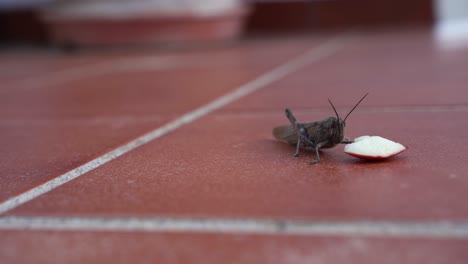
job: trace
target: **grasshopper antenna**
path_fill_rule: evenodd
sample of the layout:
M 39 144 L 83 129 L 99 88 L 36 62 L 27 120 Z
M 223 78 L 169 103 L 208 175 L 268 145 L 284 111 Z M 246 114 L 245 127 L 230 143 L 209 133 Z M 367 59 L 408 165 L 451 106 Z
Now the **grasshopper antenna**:
M 365 98 L 369 93 L 366 93 L 359 101 L 350 111 L 346 116 L 344 120 L 344 122 L 347 118 L 356 108 Z
M 334 111 L 338 119 L 339 119 L 339 116 L 334 106 L 330 100 L 329 98 L 328 100 Z

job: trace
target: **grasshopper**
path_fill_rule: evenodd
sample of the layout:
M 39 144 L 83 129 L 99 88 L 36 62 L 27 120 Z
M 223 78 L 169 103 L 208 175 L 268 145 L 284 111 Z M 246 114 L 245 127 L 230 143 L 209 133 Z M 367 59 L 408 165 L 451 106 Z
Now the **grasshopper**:
M 309 150 L 315 150 L 316 155 L 316 159 L 311 162 L 313 164 L 320 162 L 319 148 L 330 148 L 334 147 L 338 144 L 348 144 L 353 142 L 344 135 L 345 122 L 348 117 L 365 98 L 368 94 L 367 92 L 349 112 L 344 120 L 340 118 L 332 102 L 328 99 L 337 117 L 329 117 L 319 121 L 304 123 L 298 122 L 289 108 L 285 109 L 286 116 L 292 125 L 290 125 L 275 127 L 272 132 L 274 137 L 279 140 L 284 141 L 292 145 L 296 145 L 296 150 L 293 157 L 298 157 L 300 149 Z

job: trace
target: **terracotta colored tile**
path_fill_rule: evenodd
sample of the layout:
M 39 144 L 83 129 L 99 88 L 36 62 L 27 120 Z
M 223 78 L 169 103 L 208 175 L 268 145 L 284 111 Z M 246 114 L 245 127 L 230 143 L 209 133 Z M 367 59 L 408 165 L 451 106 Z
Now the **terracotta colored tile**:
M 217 67 L 230 65 L 231 67 L 236 65 L 240 68 L 254 68 L 260 65 L 272 67 L 297 55 L 306 49 L 310 48 L 324 40 L 323 38 L 292 38 L 284 40 L 277 39 L 273 41 L 265 40 L 250 40 L 235 42 L 229 45 L 221 45 L 203 48 L 167 49 L 94 49 L 80 51 L 73 53 L 62 52 L 58 50 L 13 50 L 0 52 L 0 80 L 5 81 L 24 81 L 24 78 L 32 78 L 47 79 L 47 75 L 91 67 L 99 66 L 99 70 L 103 67 L 116 68 L 114 64 L 123 64 L 127 66 L 131 62 L 143 64 L 138 69 L 148 65 L 147 71 L 152 69 L 148 61 L 154 62 L 159 59 L 163 61 L 168 60 L 176 60 L 178 67 L 181 64 L 193 68 L 194 66 L 198 68 L 209 65 Z M 167 68 L 175 68 L 172 63 Z M 133 67 L 126 67 L 130 71 Z M 153 62 L 153 70 L 155 67 Z
M 468 103 L 468 91 L 466 87 L 468 76 L 464 71 L 468 66 L 468 49 L 446 50 L 440 48 L 430 35 L 415 34 L 415 36 L 394 34 L 389 36 L 383 35 L 355 37 L 355 41 L 350 43 L 342 50 L 333 56 L 310 66 L 280 81 L 273 84 L 267 89 L 258 91 L 254 94 L 230 105 L 224 109 L 231 111 L 243 110 L 297 108 L 304 108 L 329 107 L 327 97 L 337 105 L 350 107 L 356 103 L 361 96 L 367 92 L 371 94 L 362 107 L 421 105 L 451 105 Z
M 106 56 L 91 56 L 80 54 L 68 54 L 57 51 L 27 50 L 12 50 L 0 54 L 0 79 L 2 83 L 16 81 L 24 81 L 25 78 L 31 78 L 38 77 L 42 78 L 46 75 L 66 70 L 77 67 L 84 67 L 112 58 L 106 58 Z M 5 88 L 3 85 L 2 90 Z
M 207 51 L 194 51 L 147 54 L 103 53 L 69 55 L 51 54 L 1 54 L 5 59 L 0 62 L 0 66 L 17 76 L 10 79 L 0 75 L 3 85 L 0 91 L 0 158 L 0 174 L 4 175 L 0 183 L 0 200 L 8 198 L 80 165 L 154 128 L 178 114 L 184 113 L 202 105 L 234 88 L 253 79 L 258 75 L 290 59 L 311 46 L 313 41 L 285 42 L 281 44 L 266 45 L 254 42 Z
M 0 116 L 11 118 L 36 118 L 45 116 L 54 118 L 71 117 L 84 117 L 153 114 L 167 114 L 182 113 L 206 103 L 230 90 L 242 85 L 297 55 L 314 45 L 312 41 L 301 41 L 296 44 L 287 41 L 282 45 L 266 45 L 255 43 L 207 52 L 190 52 L 177 55 L 133 56 L 129 55 L 113 60 L 105 60 L 87 67 L 80 68 L 84 73 L 71 67 L 70 71 L 60 72 L 36 80 L 32 78 L 26 82 L 20 81 L 11 84 L 1 91 L 0 103 L 1 107 Z
M 467 166 L 468 140 L 464 135 L 468 125 L 464 112 L 367 112 L 356 112 L 348 122 L 347 135 L 352 138 L 367 134 L 381 135 L 407 145 L 410 149 L 396 158 L 383 162 L 363 162 L 342 152 L 343 146 L 323 151 L 321 164 L 309 165 L 313 155 L 304 152 L 299 158 L 292 157 L 294 148 L 272 139 L 271 127 L 288 123 L 282 112 L 270 112 L 243 114 L 219 114 L 207 117 L 148 144 L 38 198 L 8 213 L 14 215 L 149 215 L 255 217 L 326 220 L 359 220 L 366 219 L 389 220 L 466 220 L 468 216 L 466 205 Z M 329 116 L 330 112 L 296 112 L 299 120 L 313 120 Z
M 63 121 L 51 120 L 1 120 L 0 125 L 0 176 L 0 201 L 24 191 L 77 167 L 108 151 L 113 149 L 139 135 L 162 124 L 167 118 L 155 116 L 146 119 L 128 118 L 72 120 Z
M 460 240 L 389 239 L 353 237 L 349 238 L 333 237 L 281 236 L 251 235 L 160 233 L 66 232 L 26 231 L 2 231 L 0 238 L 0 262 L 5 263 L 158 263 L 294 263 L 390 263 L 398 263 L 405 264 L 422 263 L 435 264 L 444 263 L 463 264 L 468 257 L 468 242 Z

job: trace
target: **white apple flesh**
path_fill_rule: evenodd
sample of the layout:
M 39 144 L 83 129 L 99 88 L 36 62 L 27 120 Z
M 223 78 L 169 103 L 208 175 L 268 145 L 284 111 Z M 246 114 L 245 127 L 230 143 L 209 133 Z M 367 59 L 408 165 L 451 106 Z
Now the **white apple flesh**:
M 379 136 L 362 136 L 354 139 L 354 143 L 349 144 L 345 146 L 344 151 L 345 153 L 358 158 L 372 160 L 380 160 L 392 157 L 397 155 L 407 149 L 406 147 L 401 144 L 387 139 Z

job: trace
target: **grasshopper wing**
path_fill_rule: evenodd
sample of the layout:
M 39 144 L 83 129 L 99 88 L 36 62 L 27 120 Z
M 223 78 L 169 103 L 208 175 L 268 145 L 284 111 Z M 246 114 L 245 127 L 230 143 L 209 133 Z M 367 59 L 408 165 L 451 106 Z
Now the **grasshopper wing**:
M 272 133 L 275 138 L 281 141 L 284 141 L 292 145 L 293 145 L 297 144 L 298 136 L 298 134 L 296 130 L 290 125 L 286 125 L 284 126 L 274 127 Z M 302 123 L 303 127 L 306 129 L 310 136 L 314 134 L 313 132 L 318 128 L 319 124 L 319 122 L 312 122 L 308 123 Z
M 298 139 L 298 135 L 295 129 L 290 125 L 286 125 L 284 126 L 274 127 L 272 133 L 275 138 L 281 141 L 285 141 L 290 144 L 292 145 L 296 144 Z

